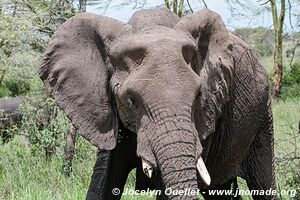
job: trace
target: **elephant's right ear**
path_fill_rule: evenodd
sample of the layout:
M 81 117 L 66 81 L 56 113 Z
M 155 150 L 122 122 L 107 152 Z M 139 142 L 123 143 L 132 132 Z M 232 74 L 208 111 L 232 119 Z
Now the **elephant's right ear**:
M 40 76 L 48 90 L 49 90 L 60 108 L 62 108 L 70 119 L 73 125 L 78 129 L 79 133 L 91 143 L 101 149 L 110 150 L 116 146 L 117 130 L 117 118 L 111 96 L 109 84 L 110 76 L 110 70 L 105 63 L 110 44 L 117 38 L 131 31 L 130 26 L 122 23 L 113 19 L 88 13 L 83 13 L 75 16 L 65 22 L 54 35 L 50 42 L 38 71 Z
M 175 27 L 176 30 L 182 31 L 190 34 L 195 40 L 198 47 L 197 62 L 194 67 L 194 70 L 198 73 L 201 80 L 200 95 L 199 95 L 195 105 L 195 121 L 196 127 L 202 138 L 206 138 L 207 136 L 215 131 L 219 117 L 222 115 L 225 106 L 228 102 L 230 98 L 230 90 L 233 78 L 235 61 L 233 55 L 233 43 L 228 31 L 220 15 L 208 9 L 204 9 L 189 15 L 183 17 L 179 23 Z

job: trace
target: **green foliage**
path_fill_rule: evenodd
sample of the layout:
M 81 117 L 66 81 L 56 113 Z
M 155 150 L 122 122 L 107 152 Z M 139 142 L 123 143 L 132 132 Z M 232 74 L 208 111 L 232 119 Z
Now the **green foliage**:
M 284 100 L 291 98 L 300 97 L 300 63 L 295 63 L 297 64 L 292 65 L 290 69 L 291 70 L 286 70 L 284 73 L 283 80 L 283 84 L 281 92 L 281 98 Z
M 275 104 L 273 104 L 274 126 L 275 138 L 275 145 L 276 167 L 276 176 L 278 184 L 280 190 L 292 190 L 299 189 L 299 185 L 295 181 L 297 176 L 296 171 L 299 167 L 299 160 L 295 159 L 300 157 L 300 136 L 298 132 L 298 125 L 300 117 L 300 98 L 295 98 L 293 99 L 281 100 Z M 283 196 L 283 199 L 290 199 L 288 198 Z
M 31 48 L 30 43 L 36 43 L 40 40 L 37 34 L 34 34 L 34 30 L 35 28 L 32 24 L 33 18 L 33 14 L 27 11 L 23 5 L 20 0 L 16 1 L 4 0 L 0 2 L 0 7 L 2 11 L 0 14 L 0 55 L 1 59 L 0 62 L 1 80 L 9 79 L 18 77 L 18 79 L 28 79 L 34 75 L 35 68 L 39 59 L 39 54 Z M 43 44 L 46 44 L 46 41 L 44 40 Z
M 0 199 L 3 200 L 53 200 L 79 200 L 84 199 L 86 194 L 96 157 L 95 150 L 89 144 L 90 150 L 84 155 L 85 159 L 84 162 L 75 158 L 73 162 L 74 166 L 73 174 L 69 177 L 65 177 L 61 172 L 62 158 L 60 155 L 54 155 L 52 159 L 48 160 L 43 157 L 31 155 L 27 139 L 22 136 L 18 136 L 13 139 L 13 141 L 0 147 Z
M 31 88 L 30 83 L 28 80 L 20 79 L 11 79 L 4 81 L 5 82 L 1 85 L 0 86 L 0 97 L 15 96 L 23 96 L 29 93 L 29 92 Z
M 290 179 L 287 182 L 287 184 L 291 187 L 296 191 L 296 195 L 294 199 L 300 199 L 300 165 L 299 163 L 297 167 L 296 165 L 294 172 L 294 176 Z
M 5 81 L 4 85 L 5 85 L 7 89 L 11 92 L 11 95 L 9 96 L 19 96 L 27 94 L 30 90 L 30 83 L 27 81 L 20 79 L 21 80 L 15 79 L 12 79 Z
M 46 158 L 50 158 L 58 150 L 62 151 L 64 143 L 64 136 L 69 126 L 69 122 L 64 114 L 56 105 L 52 99 L 45 96 L 39 96 L 28 101 L 23 105 L 22 109 L 26 114 L 22 120 L 22 124 L 21 133 L 28 136 L 29 142 L 29 146 L 33 155 L 43 152 Z
M 6 86 L 0 85 L 0 98 L 8 96 L 12 96 L 12 93 Z
M 62 0 L 0 0 L 0 73 L 0 96 L 14 96 L 18 94 L 25 94 L 28 88 L 26 82 L 30 83 L 36 76 L 36 68 L 47 45 L 49 39 L 57 28 L 61 24 L 76 13 L 76 10 L 73 5 L 72 1 Z M 7 90 L 3 84 L 5 81 L 9 83 L 9 87 Z M 14 78 L 19 83 L 13 84 L 12 82 Z M 19 84 L 23 86 L 16 87 L 16 84 Z M 11 94 L 8 90 L 12 91 Z
M 287 71 L 284 73 L 283 82 L 284 85 L 289 86 L 296 84 L 300 84 L 300 63 L 297 63 L 292 65 L 289 71 Z
M 290 98 L 295 98 L 300 97 L 300 84 L 293 84 L 295 85 L 287 86 L 283 85 L 283 86 L 281 90 L 281 99 L 284 100 L 288 100 Z

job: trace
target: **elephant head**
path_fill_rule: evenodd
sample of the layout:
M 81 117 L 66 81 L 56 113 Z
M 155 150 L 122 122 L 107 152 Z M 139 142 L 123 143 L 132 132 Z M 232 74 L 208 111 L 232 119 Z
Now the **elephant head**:
M 203 149 L 201 142 L 215 129 L 215 124 L 227 100 L 232 66 L 232 59 L 229 52 L 233 46 L 228 41 L 228 33 L 220 17 L 215 13 L 206 9 L 180 19 L 167 9 L 154 9 L 136 13 L 127 24 L 102 16 L 86 13 L 79 14 L 65 22 L 54 35 L 50 42 L 39 70 L 39 75 L 59 106 L 64 110 L 74 125 L 89 142 L 101 149 L 112 150 L 117 144 L 118 124 L 122 123 L 126 127 L 137 134 L 137 154 L 143 161 L 144 172 L 151 178 L 154 169 L 160 169 L 165 187 L 173 189 L 198 189 L 198 185 L 210 185 L 211 179 L 201 156 Z M 196 195 L 190 195 L 185 199 L 197 199 Z M 201 179 L 199 183 L 197 180 L 197 168 Z M 174 199 L 180 198 L 175 194 L 170 197 Z

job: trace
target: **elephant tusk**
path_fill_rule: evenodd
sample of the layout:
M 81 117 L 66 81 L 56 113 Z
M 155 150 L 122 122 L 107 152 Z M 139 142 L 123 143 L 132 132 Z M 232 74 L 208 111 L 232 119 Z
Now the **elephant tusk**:
M 152 177 L 153 169 L 149 163 L 147 161 L 143 160 L 142 161 L 142 165 L 143 171 L 149 179 L 150 178 Z
M 209 186 L 211 183 L 211 178 L 209 174 L 202 158 L 200 157 L 198 160 L 197 165 L 197 169 L 200 175 L 200 176 L 206 185 Z

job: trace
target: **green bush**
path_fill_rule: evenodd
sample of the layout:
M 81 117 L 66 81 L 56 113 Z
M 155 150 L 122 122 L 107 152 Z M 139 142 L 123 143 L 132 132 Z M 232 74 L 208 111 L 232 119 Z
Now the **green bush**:
M 8 96 L 12 96 L 12 92 L 5 86 L 1 85 L 0 88 L 0 98 Z
M 290 86 L 296 84 L 300 84 L 300 63 L 297 63 L 292 65 L 289 71 L 285 71 L 283 79 L 283 84 L 287 86 Z
M 21 136 L 17 136 L 10 142 L 0 147 L 0 199 L 3 200 L 77 200 L 84 199 L 89 185 L 96 156 L 96 155 L 92 148 L 85 156 L 85 161 L 74 159 L 74 171 L 70 177 L 66 177 L 61 173 L 62 157 L 60 156 L 54 155 L 50 161 L 39 155 L 35 156 L 30 153 L 27 144 L 27 140 Z
M 12 96 L 19 96 L 26 95 L 30 90 L 30 85 L 29 81 L 23 80 L 14 79 L 11 79 L 4 81 L 2 85 L 0 85 L 0 99 L 1 97 Z
M 11 91 L 11 95 L 9 96 L 18 96 L 27 94 L 30 90 L 30 83 L 28 81 L 15 79 L 11 79 L 4 82 L 5 85 L 8 90 Z
M 300 84 L 296 84 L 289 86 L 283 85 L 282 89 L 281 90 L 281 99 L 286 100 L 290 98 L 295 98 L 300 97 Z
M 33 155 L 35 155 L 42 152 L 46 158 L 50 158 L 54 153 L 62 154 L 65 141 L 65 134 L 69 127 L 69 122 L 67 118 L 64 114 L 56 105 L 54 101 L 50 98 L 44 95 L 40 95 L 31 99 L 24 103 L 22 110 L 27 114 L 23 117 L 22 122 L 21 133 L 27 136 L 29 140 L 29 146 Z
M 296 199 L 300 199 L 300 166 L 298 163 L 298 167 L 296 167 L 294 176 L 288 181 L 288 185 L 293 188 L 296 192 L 295 200 Z
M 300 97 L 300 63 L 295 63 L 297 64 L 292 65 L 290 69 L 290 70 L 284 72 L 283 80 L 283 84 L 281 92 L 281 95 L 282 99 L 287 100 L 285 99 L 291 98 Z

